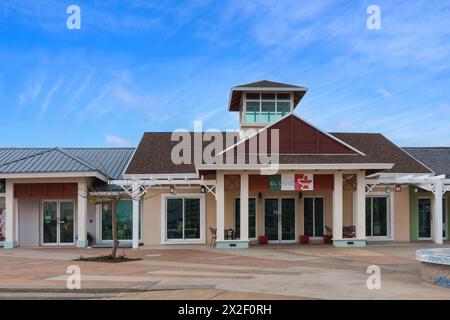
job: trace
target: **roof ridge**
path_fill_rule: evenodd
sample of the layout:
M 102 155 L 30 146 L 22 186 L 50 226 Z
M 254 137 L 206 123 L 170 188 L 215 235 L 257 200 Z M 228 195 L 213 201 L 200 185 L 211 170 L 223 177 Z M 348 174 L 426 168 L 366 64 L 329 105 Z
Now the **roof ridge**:
M 77 161 L 86 166 L 92 170 L 97 171 L 101 173 L 106 176 L 106 177 L 111 178 L 110 175 L 105 172 L 103 171 L 105 170 L 100 170 L 100 169 L 93 166 L 91 164 L 77 156 L 71 154 L 64 149 L 59 147 L 55 148 L 55 149 L 70 157 L 76 161 Z
M 0 166 L 3 166 L 8 165 L 12 163 L 20 161 L 34 157 L 42 154 L 47 153 L 56 149 L 58 148 L 51 148 L 45 149 L 43 148 L 41 152 L 33 153 L 34 154 L 24 156 L 20 158 L 8 161 L 9 162 L 0 163 Z

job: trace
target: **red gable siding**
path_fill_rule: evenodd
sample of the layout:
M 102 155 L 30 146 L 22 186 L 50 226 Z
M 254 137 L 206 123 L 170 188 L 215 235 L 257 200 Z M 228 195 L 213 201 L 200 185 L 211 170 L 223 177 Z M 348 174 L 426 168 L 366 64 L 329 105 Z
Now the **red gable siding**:
M 293 115 L 291 115 L 267 129 L 268 153 L 270 153 L 271 147 L 270 138 L 271 134 L 270 131 L 274 129 L 279 129 L 279 150 L 281 154 L 357 154 L 354 150 L 337 141 L 305 122 Z M 259 139 L 260 133 L 257 137 L 251 138 L 253 144 L 257 142 L 255 140 Z M 246 151 L 249 152 L 249 141 L 246 142 Z

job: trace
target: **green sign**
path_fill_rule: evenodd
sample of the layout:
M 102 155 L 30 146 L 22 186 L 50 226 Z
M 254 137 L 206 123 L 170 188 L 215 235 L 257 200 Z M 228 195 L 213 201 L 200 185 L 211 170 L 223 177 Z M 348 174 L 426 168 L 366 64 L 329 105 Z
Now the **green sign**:
M 279 174 L 275 175 L 273 175 L 269 177 L 269 189 L 272 190 L 281 190 L 281 175 Z

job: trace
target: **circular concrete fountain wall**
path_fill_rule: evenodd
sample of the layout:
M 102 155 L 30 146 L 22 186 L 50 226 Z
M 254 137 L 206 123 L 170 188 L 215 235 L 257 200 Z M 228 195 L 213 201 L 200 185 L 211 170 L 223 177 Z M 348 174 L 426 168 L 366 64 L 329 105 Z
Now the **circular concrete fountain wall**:
M 421 262 L 421 269 L 420 276 L 422 280 L 428 282 L 450 288 L 450 248 L 440 248 L 438 249 L 425 249 L 416 251 L 416 259 Z

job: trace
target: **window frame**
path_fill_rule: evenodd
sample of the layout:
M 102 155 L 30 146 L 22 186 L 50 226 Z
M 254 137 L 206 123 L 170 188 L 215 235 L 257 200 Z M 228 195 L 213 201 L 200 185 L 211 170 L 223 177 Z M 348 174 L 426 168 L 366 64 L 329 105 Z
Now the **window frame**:
M 275 122 L 293 111 L 293 97 L 292 93 L 286 92 L 248 92 L 250 93 L 259 95 L 259 99 L 247 99 L 247 93 L 244 93 L 243 104 L 242 122 L 245 124 L 256 124 L 254 125 L 262 124 L 266 124 Z M 262 117 L 262 102 L 273 102 L 275 105 L 274 116 L 274 120 L 270 120 L 270 115 L 269 117 L 269 121 L 261 121 Z M 247 105 L 248 101 L 253 103 L 257 102 L 259 105 L 259 110 L 257 116 L 258 121 L 252 122 L 247 121 Z M 279 111 L 278 110 L 278 104 L 287 102 L 289 103 L 289 111 L 283 115 L 278 116 Z M 263 99 L 262 95 L 266 93 L 269 94 L 275 94 L 275 99 Z M 281 94 L 289 94 L 289 99 L 280 99 L 277 97 Z
M 201 193 L 187 193 L 173 194 L 167 193 L 161 195 L 161 224 L 160 228 L 161 232 L 161 244 L 205 244 L 205 194 Z M 167 205 L 168 199 L 183 199 L 183 239 L 167 239 Z M 184 238 L 184 214 L 185 216 L 184 207 L 185 199 L 200 199 L 200 238 L 198 239 Z
M 103 244 L 108 244 L 112 243 L 112 240 L 103 239 L 103 204 L 97 204 L 96 207 L 97 224 L 96 233 L 96 243 Z M 140 220 L 139 229 L 139 242 L 142 243 L 143 237 L 143 201 L 142 198 L 139 202 L 139 222 Z M 119 243 L 126 243 L 124 244 L 132 243 L 132 239 L 125 239 L 123 240 L 119 240 Z M 122 199 L 118 201 L 124 200 L 129 201 L 134 201 L 131 199 Z M 132 211 L 131 214 L 133 214 Z
M 393 206 L 394 197 L 392 193 L 373 192 L 366 194 L 364 201 L 370 198 L 371 206 L 371 235 L 367 235 L 365 229 L 364 231 L 366 238 L 370 241 L 377 241 L 375 240 L 386 241 L 393 240 L 394 236 L 394 223 L 393 218 L 394 212 L 393 213 L 394 204 Z M 386 220 L 387 226 L 386 225 L 387 236 L 373 236 L 373 198 L 386 198 L 386 213 L 387 215 Z M 367 212 L 367 204 L 366 206 L 365 219 Z

